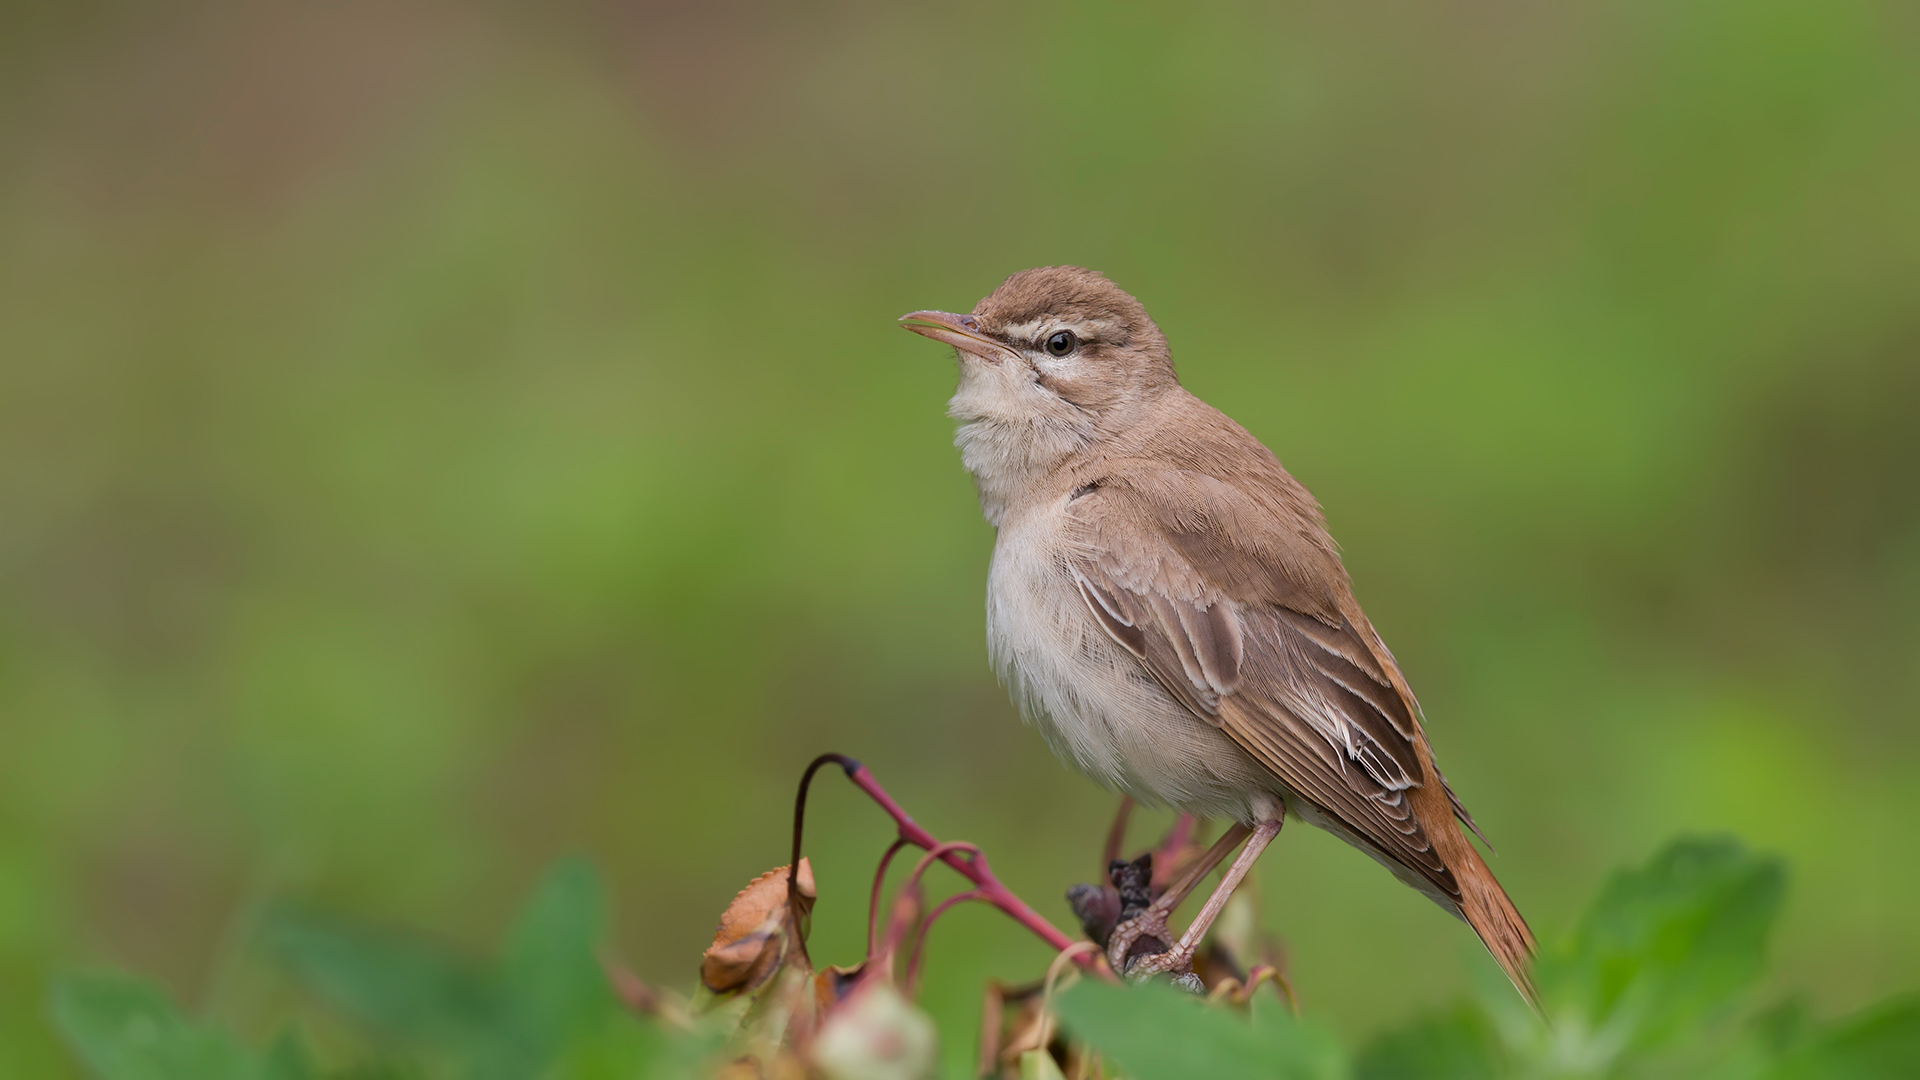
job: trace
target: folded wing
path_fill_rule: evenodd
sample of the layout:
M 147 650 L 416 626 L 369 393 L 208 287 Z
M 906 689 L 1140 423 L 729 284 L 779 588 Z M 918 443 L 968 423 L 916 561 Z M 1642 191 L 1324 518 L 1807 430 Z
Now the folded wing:
M 1415 743 L 1419 731 L 1405 686 L 1371 646 L 1372 632 L 1349 616 L 1343 575 L 1310 498 L 1283 473 L 1255 492 L 1193 471 L 1135 468 L 1100 483 L 1070 506 L 1078 541 L 1071 571 L 1090 610 L 1109 635 L 1141 661 L 1163 687 L 1196 715 L 1219 726 L 1283 784 L 1361 841 L 1420 876 L 1437 892 L 1458 903 L 1461 888 L 1416 815 L 1409 792 L 1426 782 Z

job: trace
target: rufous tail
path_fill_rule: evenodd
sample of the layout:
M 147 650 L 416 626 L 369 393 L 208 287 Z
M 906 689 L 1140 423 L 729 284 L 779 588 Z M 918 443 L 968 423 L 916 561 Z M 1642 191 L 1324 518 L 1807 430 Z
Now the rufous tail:
M 1476 850 L 1464 842 L 1459 846 L 1465 855 L 1451 867 L 1461 890 L 1461 913 L 1520 993 L 1537 1012 L 1542 1009 L 1531 975 L 1532 960 L 1536 951 L 1535 940 L 1527 924 Z

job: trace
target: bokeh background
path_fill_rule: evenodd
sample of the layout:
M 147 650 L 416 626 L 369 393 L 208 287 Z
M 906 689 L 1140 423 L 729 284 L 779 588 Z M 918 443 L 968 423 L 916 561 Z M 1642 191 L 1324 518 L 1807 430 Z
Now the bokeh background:
M 1540 932 L 1563 930 L 1604 873 L 1678 832 L 1728 830 L 1791 859 L 1795 876 L 1773 982 L 1830 1015 L 1920 981 L 1920 67 L 1920 7 L 1891 0 L 1212 4 L 440 4 L 12 3 L 0 10 L 0 1074 L 68 1075 L 42 1014 L 49 972 L 106 963 L 158 976 L 185 1005 L 264 1031 L 286 997 L 247 946 L 249 913 L 291 895 L 485 945 L 550 860 L 584 851 L 616 893 L 617 950 L 648 978 L 688 988 L 719 909 L 750 876 L 784 861 L 793 780 L 818 750 L 857 754 L 939 835 L 981 842 L 1010 884 L 1064 924 L 1063 888 L 1091 877 L 1112 798 L 1059 767 L 1009 706 L 985 664 L 981 595 L 991 539 L 950 443 L 951 356 L 892 325 L 912 308 L 965 309 L 1014 269 L 1067 261 L 1101 268 L 1142 298 L 1167 332 L 1186 384 L 1260 435 L 1323 500 L 1363 600 L 1420 692 L 1442 764 L 1501 852 L 1494 865 Z M 1336 841 L 1296 828 L 1261 865 L 1262 900 L 1309 1008 L 1355 1037 L 1452 998 L 1486 962 L 1465 930 Z M 817 957 L 851 963 L 886 822 L 830 776 L 813 803 Z M 1046 951 L 988 911 L 960 910 L 935 931 L 927 999 L 965 1062 L 982 979 L 1037 975 Z

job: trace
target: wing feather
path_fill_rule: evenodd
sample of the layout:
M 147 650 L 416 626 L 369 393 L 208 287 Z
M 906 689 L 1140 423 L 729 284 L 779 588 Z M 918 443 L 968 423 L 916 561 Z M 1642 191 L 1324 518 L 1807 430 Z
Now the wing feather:
M 1413 709 L 1358 627 L 1304 583 L 1263 580 L 1256 575 L 1256 558 L 1234 548 L 1235 528 L 1276 512 L 1219 481 L 1175 483 L 1159 477 L 1162 489 L 1200 490 L 1203 495 L 1156 517 L 1154 500 L 1124 483 L 1104 483 L 1070 509 L 1083 534 L 1072 570 L 1088 608 L 1108 634 L 1142 662 L 1161 685 L 1198 717 L 1218 725 L 1287 787 L 1381 854 L 1418 874 L 1443 894 L 1458 901 L 1460 888 L 1415 814 L 1408 792 L 1422 783 Z M 1281 577 L 1318 553 L 1267 553 L 1266 574 Z M 1218 567 L 1194 564 L 1199 554 L 1211 554 Z

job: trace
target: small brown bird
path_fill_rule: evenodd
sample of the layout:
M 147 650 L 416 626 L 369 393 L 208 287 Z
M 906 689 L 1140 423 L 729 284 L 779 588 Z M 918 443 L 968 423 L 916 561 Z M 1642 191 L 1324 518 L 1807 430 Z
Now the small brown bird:
M 1318 504 L 1253 435 L 1179 386 L 1165 338 L 1137 300 L 1098 273 L 1075 267 L 1046 267 L 1015 273 L 966 315 L 924 310 L 902 318 L 904 328 L 956 347 L 960 379 L 948 413 L 960 422 L 956 440 L 997 537 L 988 580 L 988 646 L 997 671 L 1058 755 L 1094 779 L 1142 801 L 1235 822 L 1203 862 L 1109 940 L 1109 961 L 1126 973 L 1185 972 L 1210 923 L 1291 812 L 1365 852 L 1471 926 L 1520 991 L 1532 1001 L 1530 929 L 1455 821 L 1475 826 L 1436 767 L 1411 689 L 1355 598 Z M 1244 837 L 1249 840 L 1186 933 L 1169 952 L 1134 958 L 1130 948 L 1145 933 L 1171 942 L 1166 916 Z

